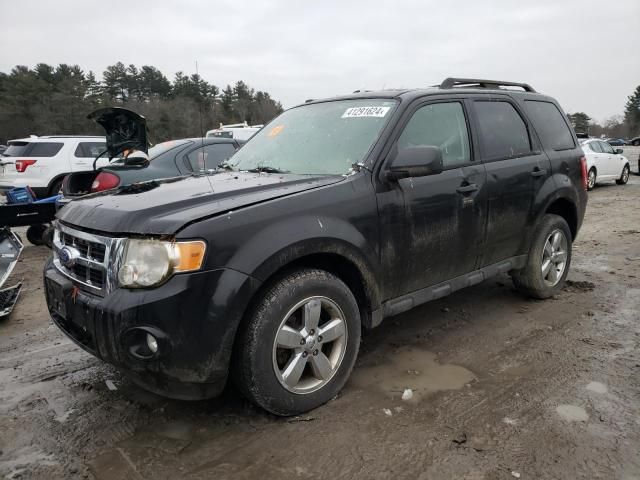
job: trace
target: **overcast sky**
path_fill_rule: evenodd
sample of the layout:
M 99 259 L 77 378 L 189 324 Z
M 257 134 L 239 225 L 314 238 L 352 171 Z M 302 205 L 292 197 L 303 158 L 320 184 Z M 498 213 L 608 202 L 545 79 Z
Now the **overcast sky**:
M 179 2 L 101 0 L 0 0 L 0 71 L 8 72 L 17 64 L 32 66 L 39 62 L 76 64 L 100 74 L 106 66 L 118 62 L 155 65 L 171 79 L 176 71 L 193 73 L 197 59 L 201 76 L 220 87 L 241 79 L 256 89 L 268 91 L 286 107 L 313 98 L 342 94 L 361 89 L 432 86 L 448 76 L 474 77 L 528 82 L 541 92 L 555 96 L 567 112 L 584 111 L 598 121 L 622 112 L 627 98 L 640 83 L 640 0 L 595 1 L 591 0 L 537 0 L 533 2 L 460 0 L 454 2 L 401 0 L 381 2 L 354 0 L 310 2 L 297 0 L 216 2 L 203 0 L 183 0 Z

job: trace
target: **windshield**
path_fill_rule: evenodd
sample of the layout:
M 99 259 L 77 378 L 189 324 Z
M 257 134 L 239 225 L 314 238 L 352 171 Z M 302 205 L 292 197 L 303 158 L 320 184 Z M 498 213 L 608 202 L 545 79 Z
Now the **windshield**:
M 245 171 L 262 171 L 274 173 L 314 174 L 343 174 L 348 172 L 352 165 L 362 161 L 378 137 L 396 105 L 397 101 L 386 99 L 363 99 L 361 100 L 345 100 L 306 105 L 286 111 L 261 130 L 227 162 L 227 167 Z

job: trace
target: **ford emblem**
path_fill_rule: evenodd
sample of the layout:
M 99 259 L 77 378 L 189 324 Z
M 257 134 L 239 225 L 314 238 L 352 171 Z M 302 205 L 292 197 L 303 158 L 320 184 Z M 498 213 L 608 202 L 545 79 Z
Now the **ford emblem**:
M 71 267 L 75 265 L 76 261 L 80 256 L 80 252 L 76 248 L 65 246 L 59 250 L 58 255 L 61 264 L 66 267 Z

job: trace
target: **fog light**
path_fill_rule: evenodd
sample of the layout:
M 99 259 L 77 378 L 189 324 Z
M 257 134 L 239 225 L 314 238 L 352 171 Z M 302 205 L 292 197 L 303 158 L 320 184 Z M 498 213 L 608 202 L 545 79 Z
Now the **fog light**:
M 147 332 L 146 338 L 146 342 L 148 347 L 151 352 L 155 354 L 158 350 L 158 346 L 157 339 L 152 335 L 148 333 Z

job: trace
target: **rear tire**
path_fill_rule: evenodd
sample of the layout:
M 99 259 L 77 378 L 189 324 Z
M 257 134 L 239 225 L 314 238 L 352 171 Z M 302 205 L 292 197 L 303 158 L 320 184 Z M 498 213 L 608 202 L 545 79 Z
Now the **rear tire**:
M 361 326 L 358 305 L 351 291 L 340 279 L 325 271 L 314 269 L 302 269 L 291 273 L 272 284 L 261 297 L 250 312 L 246 322 L 239 331 L 234 356 L 232 378 L 243 394 L 254 403 L 273 414 L 284 416 L 299 414 L 320 406 L 337 395 L 346 382 L 353 368 L 360 344 Z
M 44 245 L 45 241 L 43 237 L 46 230 L 47 226 L 40 224 L 35 224 L 37 225 L 32 225 L 27 228 L 26 233 L 27 238 L 31 244 L 38 246 Z
M 48 192 L 48 197 L 50 197 L 58 195 L 62 187 L 62 182 L 63 184 L 64 177 L 56 180 L 52 183 L 50 188 Z
M 597 174 L 596 170 L 593 166 L 589 171 L 588 174 L 587 185 L 587 189 L 588 191 L 592 190 L 595 186 L 597 179 Z
M 564 285 L 570 267 L 572 248 L 572 236 L 568 224 L 562 217 L 552 214 L 546 214 L 540 222 L 533 236 L 533 240 L 525 268 L 512 273 L 512 280 L 517 290 L 528 296 L 539 299 L 548 298 L 558 293 Z
M 616 180 L 616 184 L 621 185 L 625 185 L 628 181 L 629 180 L 630 168 L 629 164 L 626 164 L 624 167 L 622 172 L 620 178 Z

